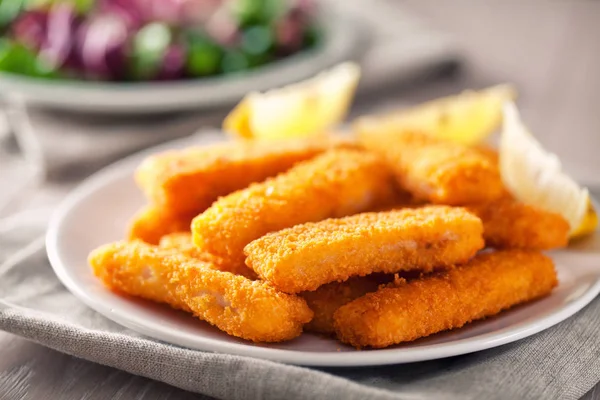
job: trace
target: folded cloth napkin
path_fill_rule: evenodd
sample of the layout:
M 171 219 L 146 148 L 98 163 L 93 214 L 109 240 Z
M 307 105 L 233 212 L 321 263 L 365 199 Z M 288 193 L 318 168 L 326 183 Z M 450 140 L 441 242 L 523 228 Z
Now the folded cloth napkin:
M 452 358 L 414 364 L 363 368 L 328 368 L 314 369 L 291 366 L 263 360 L 191 350 L 149 339 L 116 324 L 83 305 L 64 288 L 53 273 L 45 254 L 43 238 L 48 212 L 43 209 L 0 220 L 0 329 L 4 330 L 65 353 L 164 382 L 186 390 L 222 399 L 415 399 L 577 399 L 591 389 L 600 379 L 600 298 L 569 319 L 550 329 L 521 341 L 490 350 Z M 595 239 L 595 251 L 600 251 L 600 233 Z

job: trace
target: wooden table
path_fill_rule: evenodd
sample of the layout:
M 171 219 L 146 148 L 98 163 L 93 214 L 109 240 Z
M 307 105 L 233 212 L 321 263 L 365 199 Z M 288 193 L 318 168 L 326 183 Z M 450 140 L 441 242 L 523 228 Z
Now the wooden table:
M 456 0 L 450 2 L 416 0 L 403 2 L 390 0 L 390 4 L 397 4 L 414 10 L 440 28 L 453 33 L 464 47 L 466 67 L 463 73 L 452 79 L 444 79 L 400 90 L 389 90 L 396 100 L 416 102 L 455 92 L 470 87 L 481 87 L 498 82 L 514 82 L 520 91 L 519 104 L 526 122 L 547 147 L 561 156 L 568 171 L 591 186 L 600 187 L 600 162 L 597 153 L 600 149 L 600 48 L 597 43 L 600 36 L 600 3 L 581 1 L 559 2 L 476 1 Z M 160 383 L 64 355 L 5 333 L 0 333 L 0 398 L 5 399 L 166 399 L 196 399 L 202 397 Z M 585 400 L 600 399 L 600 383 L 585 396 Z

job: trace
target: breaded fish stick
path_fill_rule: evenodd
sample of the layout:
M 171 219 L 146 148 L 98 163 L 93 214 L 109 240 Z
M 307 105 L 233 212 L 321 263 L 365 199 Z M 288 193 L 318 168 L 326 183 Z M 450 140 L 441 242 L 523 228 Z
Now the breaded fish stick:
M 355 143 L 347 139 L 328 137 L 285 140 L 268 142 L 240 141 L 168 152 L 148 157 L 140 166 L 136 173 L 136 181 L 153 203 L 167 210 L 172 214 L 199 213 L 206 209 L 219 197 L 243 188 L 254 182 L 258 182 L 284 171 L 301 161 L 307 160 L 329 149 L 341 147 L 356 147 Z
M 95 274 L 109 287 L 136 296 L 163 303 L 188 311 L 231 335 L 257 342 L 277 342 L 291 339 L 301 334 L 303 325 L 311 320 L 313 314 L 302 298 L 281 293 L 264 282 L 247 280 L 247 278 L 216 270 L 209 264 L 140 242 L 121 242 L 103 246 L 90 253 L 89 261 Z
M 369 132 L 359 132 L 359 140 L 367 149 L 383 156 L 394 170 L 397 179 L 401 185 L 419 199 L 426 200 L 436 204 L 459 205 L 488 202 L 496 199 L 505 192 L 497 164 L 491 156 L 476 149 L 437 139 L 424 134 L 409 132 Z
M 176 250 L 186 256 L 203 260 L 204 261 L 211 262 L 213 256 L 209 254 L 200 252 L 193 244 L 190 232 L 179 232 L 166 235 L 161 238 L 159 242 L 159 247 L 163 249 L 169 249 Z M 204 259 L 205 256 L 211 259 Z
M 368 293 L 376 291 L 381 284 L 390 283 L 393 279 L 393 275 L 374 274 L 368 276 L 351 278 L 347 281 L 343 282 L 333 282 L 320 287 L 315 291 L 303 292 L 299 295 L 305 299 L 309 307 L 314 313 L 313 319 L 305 326 L 305 330 L 325 334 L 334 334 L 333 316 L 335 312 L 340 307 Z
M 219 199 L 208 209 L 193 220 L 192 229 L 194 243 L 200 248 L 223 258 L 235 260 L 244 260 L 243 249 L 245 245 L 265 234 L 305 222 L 322 220 L 331 217 L 339 217 L 369 210 L 394 197 L 393 181 L 390 170 L 374 155 L 356 150 L 336 150 L 321 155 L 312 160 L 299 164 L 285 173 Z
M 172 250 L 183 255 L 209 263 L 219 270 L 244 276 L 250 279 L 257 279 L 256 274 L 242 262 L 228 262 L 228 261 L 201 250 L 194 246 L 190 232 L 180 232 L 163 236 L 160 240 L 159 247 L 168 250 Z
M 250 243 L 244 250 L 247 256 L 246 263 L 263 279 L 268 281 L 283 292 L 296 293 L 307 290 L 314 290 L 326 283 L 346 280 L 352 276 L 362 276 L 377 272 L 392 273 L 408 270 L 430 271 L 437 267 L 446 267 L 465 262 L 485 245 L 482 237 L 483 227 L 480 219 L 463 209 L 444 206 L 430 206 L 417 209 L 361 214 L 339 219 L 330 219 L 319 222 L 300 225 L 264 236 Z
M 162 209 L 151 206 L 147 206 L 135 214 L 130 223 L 128 235 L 128 240 L 139 240 L 151 244 L 158 244 L 161 238 L 165 235 L 172 233 L 190 231 L 191 220 L 198 214 L 192 213 L 178 215 L 169 213 Z
M 525 204 L 509 198 L 505 198 L 481 205 L 472 206 L 468 209 L 481 218 L 484 226 L 484 238 L 488 246 L 498 248 L 515 248 L 539 250 L 545 250 L 567 246 L 570 225 L 561 215 L 543 210 L 537 207 Z
M 481 254 L 465 265 L 393 287 L 387 287 L 366 295 L 343 306 L 335 312 L 334 317 L 336 333 L 339 339 L 358 348 L 367 347 L 380 348 L 417 339 L 442 331 L 461 327 L 469 322 L 491 316 L 511 307 L 547 295 L 557 284 L 557 276 L 551 259 L 537 252 L 518 250 L 508 250 Z

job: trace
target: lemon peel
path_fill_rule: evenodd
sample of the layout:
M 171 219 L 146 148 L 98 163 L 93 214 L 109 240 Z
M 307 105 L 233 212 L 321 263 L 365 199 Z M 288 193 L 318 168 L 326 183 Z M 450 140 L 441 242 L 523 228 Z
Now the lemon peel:
M 354 63 L 349 62 L 340 64 L 333 68 L 307 80 L 280 88 L 270 90 L 263 93 L 250 93 L 233 109 L 223 122 L 223 129 L 234 136 L 246 139 L 272 139 L 295 138 L 325 133 L 329 129 L 338 124 L 344 119 L 351 105 L 360 77 L 360 67 Z
M 508 101 L 503 107 L 503 127 L 500 140 L 499 157 L 501 177 L 508 190 L 519 200 L 562 215 L 570 224 L 570 237 L 581 236 L 593 232 L 597 226 L 598 220 L 587 189 L 578 185 L 575 181 L 563 172 L 559 158 L 555 155 L 546 151 L 528 130 L 521 120 L 517 109 L 514 103 Z

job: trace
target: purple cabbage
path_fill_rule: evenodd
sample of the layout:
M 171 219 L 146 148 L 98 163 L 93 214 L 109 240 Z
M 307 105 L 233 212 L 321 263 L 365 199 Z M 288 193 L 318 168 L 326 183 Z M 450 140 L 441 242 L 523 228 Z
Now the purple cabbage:
M 48 65 L 53 69 L 57 70 L 64 67 L 69 68 L 76 68 L 78 65 L 78 60 L 75 43 L 76 33 L 81 23 L 80 19 L 77 15 L 76 10 L 68 3 L 58 3 L 49 10 L 47 17 L 47 23 L 45 39 L 42 41 L 39 52 L 39 57 Z
M 166 51 L 163 57 L 161 68 L 157 77 L 158 80 L 174 80 L 184 78 L 187 55 L 186 49 L 182 45 L 172 44 Z
M 139 30 L 148 20 L 145 12 L 143 11 L 146 0 L 97 0 L 97 14 L 111 15 L 121 19 L 125 24 L 129 30 Z
M 16 41 L 37 52 L 42 46 L 46 40 L 48 24 L 48 13 L 41 11 L 34 10 L 22 13 L 13 23 L 11 29 L 11 35 Z
M 128 39 L 129 35 L 128 24 L 125 20 L 113 14 L 102 14 L 94 17 L 86 22 L 79 33 L 79 49 L 81 61 L 86 77 L 97 79 L 125 79 L 127 70 Z

